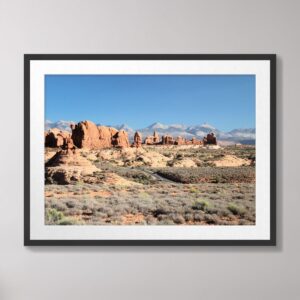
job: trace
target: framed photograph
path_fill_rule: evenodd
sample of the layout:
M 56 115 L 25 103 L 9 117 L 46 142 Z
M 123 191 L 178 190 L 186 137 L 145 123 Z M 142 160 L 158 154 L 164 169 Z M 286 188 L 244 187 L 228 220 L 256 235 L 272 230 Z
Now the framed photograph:
M 275 54 L 188 55 L 67 55 L 25 54 L 24 59 L 25 120 L 25 162 L 24 245 L 262 245 L 276 245 L 276 58 Z

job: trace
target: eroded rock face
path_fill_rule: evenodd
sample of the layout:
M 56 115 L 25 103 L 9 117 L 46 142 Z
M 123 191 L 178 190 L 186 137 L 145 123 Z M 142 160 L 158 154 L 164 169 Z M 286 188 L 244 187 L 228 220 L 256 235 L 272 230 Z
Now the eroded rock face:
M 217 141 L 215 136 L 214 133 L 209 133 L 211 134 L 207 134 L 207 137 L 204 137 L 203 140 L 203 144 L 206 145 L 217 145 Z
M 148 136 L 147 136 L 144 142 L 144 144 L 149 145 L 153 145 L 160 144 L 159 136 L 157 132 L 155 130 L 153 134 L 154 135 Z
M 76 125 L 71 126 L 72 132 L 72 138 L 76 147 L 80 148 L 93 149 L 98 149 L 109 148 L 113 146 L 113 137 L 119 132 L 115 128 L 104 126 L 97 126 L 93 122 L 89 121 L 80 122 Z
M 133 141 L 132 147 L 140 148 L 142 145 L 142 136 L 139 132 L 135 132 L 134 139 L 134 143 Z
M 99 137 L 101 148 L 108 148 L 112 147 L 112 137 L 118 132 L 115 128 L 103 126 L 98 126 L 99 133 Z
M 87 121 L 82 121 L 84 122 L 80 122 L 74 126 L 71 127 L 72 131 L 72 139 L 75 145 L 79 148 L 81 148 L 96 149 L 100 147 L 99 135 L 99 131 L 97 127 L 93 122 Z
M 60 147 L 64 145 L 65 138 L 66 139 L 71 137 L 70 133 L 66 131 L 62 131 L 56 128 L 52 128 L 54 129 L 51 129 L 46 132 L 45 133 L 45 147 Z
M 162 136 L 162 145 L 172 145 L 174 144 L 174 140 L 173 137 L 169 135 L 164 135 L 166 136 Z
M 85 176 L 93 175 L 93 173 L 100 170 L 90 162 L 90 161 L 83 157 L 77 149 L 72 148 L 72 143 L 68 143 L 66 149 L 57 152 L 45 165 L 45 175 L 46 183 L 64 184 L 68 184 L 79 181 L 84 180 Z
M 159 136 L 157 132 L 155 131 L 154 130 L 153 137 L 153 142 L 154 144 L 158 144 L 160 141 L 159 140 Z
M 186 142 L 185 138 L 183 138 L 179 136 L 180 137 L 177 137 L 174 143 L 176 145 L 186 145 L 187 144 L 187 140 Z
M 130 146 L 127 132 L 124 130 L 119 130 L 112 138 L 112 145 L 115 147 L 121 148 L 125 148 Z
M 144 144 L 149 145 L 153 145 L 154 144 L 153 140 L 153 136 L 149 136 L 145 138 L 144 143 Z

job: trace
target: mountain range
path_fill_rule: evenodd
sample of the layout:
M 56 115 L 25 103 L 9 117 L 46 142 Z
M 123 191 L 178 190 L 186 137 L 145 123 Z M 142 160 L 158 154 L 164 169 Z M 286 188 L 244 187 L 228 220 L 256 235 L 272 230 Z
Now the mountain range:
M 201 139 L 209 133 L 213 132 L 216 136 L 219 142 L 228 143 L 255 144 L 255 128 L 246 128 L 234 129 L 228 132 L 222 131 L 209 124 L 205 123 L 200 125 L 190 126 L 185 125 L 181 124 L 173 124 L 169 125 L 156 122 L 144 128 L 134 129 L 130 127 L 126 124 L 116 125 L 107 125 L 115 128 L 119 130 L 123 129 L 128 133 L 130 141 L 134 139 L 133 138 L 135 131 L 139 131 L 144 138 L 149 135 L 152 135 L 155 130 L 159 135 L 164 135 L 168 134 L 175 137 L 179 136 L 184 137 L 188 139 L 195 138 Z M 70 124 L 75 123 L 71 121 L 65 121 L 61 120 L 56 122 L 54 122 L 47 120 L 45 122 L 45 130 L 53 128 L 57 128 L 61 130 L 65 130 L 70 131 Z M 97 124 L 100 125 L 105 125 L 103 124 Z

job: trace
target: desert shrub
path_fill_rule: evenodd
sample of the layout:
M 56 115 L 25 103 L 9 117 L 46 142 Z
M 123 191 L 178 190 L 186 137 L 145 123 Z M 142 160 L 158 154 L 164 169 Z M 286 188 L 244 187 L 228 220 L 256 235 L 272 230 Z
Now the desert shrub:
M 237 206 L 235 203 L 231 202 L 230 202 L 227 207 L 229 211 L 233 213 L 235 215 L 239 215 L 241 216 L 245 214 L 245 209 L 242 207 Z
M 165 218 L 161 220 L 160 220 L 158 224 L 161 225 L 174 225 L 174 223 L 171 219 Z
M 54 209 L 58 211 L 65 211 L 66 207 L 64 204 L 65 203 L 63 203 L 58 200 L 54 200 L 51 204 L 51 208 Z
M 204 220 L 205 218 L 205 217 L 204 213 L 202 213 L 198 212 L 200 213 L 195 213 L 194 216 L 194 221 L 196 222 L 200 222 Z
M 142 200 L 149 200 L 151 198 L 149 194 L 146 192 L 141 192 L 138 194 L 138 198 Z
M 156 224 L 156 220 L 152 215 L 148 215 L 146 218 L 146 220 L 147 224 L 152 225 Z
M 211 183 L 239 183 L 243 182 L 247 183 L 251 183 L 255 181 L 255 168 L 251 167 L 209 167 L 187 168 L 174 168 L 169 167 L 157 170 L 157 174 L 161 176 L 171 180 L 175 182 L 186 183 L 200 183 L 204 182 Z
M 184 217 L 186 222 L 190 222 L 194 221 L 194 217 L 193 214 L 189 213 L 186 213 Z
M 152 212 L 153 216 L 156 217 L 157 217 L 168 214 L 169 212 L 169 208 L 161 206 L 159 207 Z
M 56 210 L 55 208 L 51 208 L 51 209 L 46 210 L 46 222 L 50 224 L 54 224 L 59 222 L 60 221 L 64 218 L 64 214 L 60 211 Z
M 239 225 L 251 225 L 252 223 L 247 220 L 243 219 L 241 220 L 239 220 Z
M 206 212 L 210 214 L 217 214 L 218 213 L 218 209 L 214 207 L 210 206 L 209 205 L 206 209 Z
M 114 212 L 112 208 L 108 206 L 109 207 L 105 207 L 105 206 L 103 207 L 99 207 L 97 211 L 103 213 L 104 213 L 109 217 L 113 216 L 114 214 Z
M 198 199 L 194 201 L 192 208 L 195 210 L 200 210 L 205 211 L 209 208 L 210 204 L 207 200 L 199 199 Z
M 218 215 L 222 217 L 226 217 L 231 213 L 227 210 L 229 209 L 219 209 L 217 212 Z
M 189 192 L 192 193 L 196 193 L 199 191 L 195 188 L 193 187 L 191 188 L 190 188 Z
M 73 225 L 77 224 L 76 220 L 69 218 L 64 218 L 58 222 L 58 225 Z
M 121 176 L 125 177 L 126 179 L 133 180 L 133 181 L 147 185 L 154 183 L 155 181 L 152 177 L 152 176 L 143 172 L 144 171 L 134 169 L 128 170 L 128 168 L 125 169 L 119 168 L 119 170 L 116 170 L 116 173 Z
M 174 213 L 170 214 L 170 216 L 172 220 L 175 224 L 184 224 L 185 222 L 185 220 L 182 215 Z
M 215 215 L 206 214 L 205 217 L 205 222 L 208 224 L 218 224 L 218 217 Z
M 71 201 L 68 201 L 66 202 L 66 206 L 69 208 L 74 208 L 76 205 L 75 201 L 69 200 Z

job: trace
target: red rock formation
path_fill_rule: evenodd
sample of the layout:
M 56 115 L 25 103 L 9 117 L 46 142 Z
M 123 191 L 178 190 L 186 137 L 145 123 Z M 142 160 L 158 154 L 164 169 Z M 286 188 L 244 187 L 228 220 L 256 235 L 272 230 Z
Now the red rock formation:
M 64 145 L 64 141 L 66 138 L 70 138 L 70 133 L 66 131 L 62 131 L 56 128 L 52 128 L 54 129 L 51 129 L 46 132 L 45 133 L 45 146 L 48 147 L 60 147 Z
M 142 137 L 140 133 L 139 132 L 135 132 L 134 139 L 134 143 L 133 141 L 132 147 L 134 147 L 138 148 L 142 146 Z
M 178 136 L 175 141 L 174 144 L 177 145 L 186 145 L 187 143 L 186 139 L 180 136 Z
M 173 137 L 169 135 L 164 135 L 166 136 L 162 136 L 162 145 L 172 145 L 174 144 L 174 140 Z
M 145 138 L 144 143 L 144 144 L 149 145 L 153 145 L 154 144 L 153 140 L 153 136 L 149 136 Z
M 63 149 L 68 151 L 75 150 L 76 148 L 71 137 L 68 137 L 64 139 L 64 143 L 62 147 Z
M 45 165 L 45 177 L 46 183 L 67 184 L 84 180 L 86 176 L 94 175 L 92 174 L 100 170 L 95 166 L 87 159 L 81 156 L 77 149 L 73 149 L 74 145 L 69 139 L 66 145 L 67 148 L 59 151 L 51 158 L 48 161 Z
M 109 148 L 113 146 L 113 137 L 119 132 L 115 128 L 103 126 L 96 126 L 93 122 L 89 121 L 84 121 L 79 123 L 76 125 L 71 125 L 72 133 L 72 138 L 74 143 L 78 148 L 97 149 Z
M 74 126 L 71 126 L 72 132 L 72 138 L 75 145 L 79 148 L 97 149 L 100 148 L 99 133 L 99 131 L 97 127 L 93 122 L 87 121 L 83 121 Z
M 100 143 L 102 148 L 108 148 L 112 147 L 112 138 L 117 132 L 117 130 L 115 128 L 103 126 L 98 126 L 99 133 L 99 137 Z
M 123 148 L 129 147 L 130 146 L 128 138 L 128 135 L 126 131 L 124 130 L 119 130 L 112 138 L 112 145 L 116 147 Z
M 204 137 L 203 140 L 203 144 L 206 145 L 217 145 L 217 141 L 215 136 L 214 133 L 209 133 L 211 134 L 207 134 L 207 137 Z
M 145 142 L 144 140 L 144 144 L 149 145 L 151 145 L 160 144 L 159 137 L 158 133 L 155 130 L 152 136 L 150 136 L 146 137 Z
M 159 136 L 157 132 L 155 131 L 154 130 L 153 137 L 153 142 L 154 144 L 158 144 L 159 142 Z

